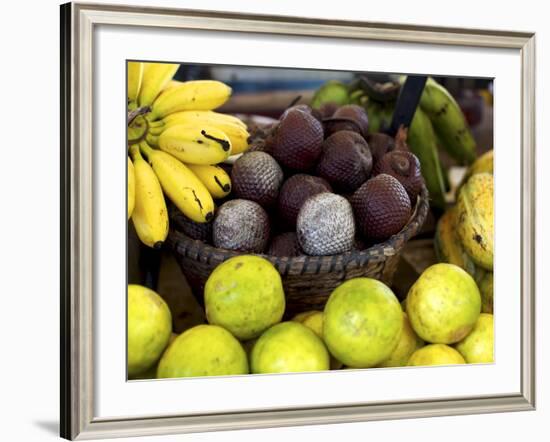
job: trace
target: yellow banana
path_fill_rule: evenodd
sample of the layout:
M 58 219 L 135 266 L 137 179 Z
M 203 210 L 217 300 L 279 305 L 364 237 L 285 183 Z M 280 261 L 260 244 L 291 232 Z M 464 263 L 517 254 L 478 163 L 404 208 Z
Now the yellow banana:
M 159 121 L 163 121 L 163 124 L 151 128 L 152 135 L 159 135 L 165 130 L 170 127 L 178 124 L 183 125 L 199 125 L 204 124 L 218 128 L 225 133 L 231 142 L 231 155 L 242 153 L 248 149 L 248 142 L 249 134 L 244 123 L 238 124 L 234 122 L 237 118 L 227 115 L 210 111 L 184 111 L 172 114 Z
M 186 111 L 176 112 L 166 116 L 162 121 L 165 123 L 169 123 L 178 122 L 186 120 L 202 120 L 215 122 L 218 121 L 228 123 L 232 123 L 241 127 L 247 130 L 247 125 L 240 119 L 232 115 L 222 113 L 209 110 L 193 110 L 191 111 Z
M 170 88 L 164 92 L 156 99 L 152 105 L 152 111 L 150 115 L 151 120 L 161 119 L 170 114 L 176 112 L 190 110 L 212 110 L 224 104 L 230 96 L 232 91 L 230 87 L 221 82 L 213 80 L 197 80 L 195 81 L 187 81 L 178 86 Z
M 127 93 L 129 102 L 134 102 L 138 99 L 143 73 L 143 63 L 139 62 L 128 62 L 127 67 Z
M 195 222 L 202 223 L 210 221 L 214 215 L 214 203 L 212 197 L 205 186 L 190 169 L 171 155 L 165 152 L 153 149 L 145 142 L 140 143 L 141 150 L 147 158 L 158 178 L 163 191 L 167 196 L 182 213 Z
M 205 186 L 214 198 L 223 198 L 229 194 L 231 190 L 231 181 L 229 176 L 223 168 L 215 165 L 200 165 L 186 164 L 189 168 Z
M 137 145 L 130 146 L 130 152 L 134 165 L 135 187 L 135 206 L 132 215 L 132 219 L 138 236 L 143 243 L 148 246 L 157 249 L 161 247 L 167 236 L 169 224 L 167 209 L 160 183 L 151 166 L 142 158 Z
M 468 255 L 462 246 L 456 232 L 456 206 L 453 206 L 442 215 L 437 224 L 434 239 L 434 247 L 437 258 L 439 262 L 444 262 L 456 265 L 462 268 L 476 279 L 482 276 L 485 272 L 478 268 L 473 261 Z
M 494 210 L 493 203 L 493 194 L 494 186 L 493 175 L 486 173 L 479 173 L 471 176 L 468 180 L 460 189 L 457 202 L 457 230 L 458 236 L 465 250 L 475 263 L 487 270 L 492 270 L 493 266 L 494 223 L 493 214 Z
M 464 164 L 470 164 L 476 159 L 476 144 L 464 115 L 458 104 L 449 92 L 441 85 L 431 78 L 429 78 L 426 84 L 420 100 L 420 107 L 429 117 L 442 145 L 449 154 L 458 161 Z
M 485 172 L 488 173 L 493 174 L 494 165 L 494 161 L 493 150 L 489 150 L 476 159 L 472 165 L 468 169 L 462 182 L 466 182 L 469 177 L 477 173 L 481 173 Z
M 128 159 L 128 172 L 127 181 L 128 185 L 127 194 L 127 203 L 128 221 L 131 217 L 135 206 L 135 184 L 134 167 L 129 157 Z
M 158 145 L 160 149 L 172 155 L 184 163 L 210 165 L 222 162 L 228 158 L 232 151 L 231 141 L 224 132 L 213 126 L 188 124 L 189 125 L 175 125 L 164 130 L 158 138 Z
M 138 101 L 140 107 L 152 105 L 159 94 L 169 82 L 175 74 L 179 67 L 179 64 L 157 63 L 144 63 L 142 83 L 141 84 Z

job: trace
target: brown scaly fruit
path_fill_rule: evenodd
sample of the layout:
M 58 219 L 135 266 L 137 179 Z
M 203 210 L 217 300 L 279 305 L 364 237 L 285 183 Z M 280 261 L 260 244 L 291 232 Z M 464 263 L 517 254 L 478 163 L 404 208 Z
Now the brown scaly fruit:
M 282 257 L 285 256 L 298 256 L 303 255 L 303 253 L 298 242 L 297 236 L 295 232 L 286 232 L 273 237 L 273 238 L 270 244 L 267 254 L 270 255 Z
M 322 178 L 304 174 L 298 174 L 292 176 L 285 181 L 282 186 L 279 195 L 277 207 L 278 207 L 278 214 L 286 225 L 293 230 L 296 224 L 296 220 L 300 209 L 305 201 L 310 197 L 322 192 L 331 192 L 332 188 L 328 182 Z
M 388 174 L 381 174 L 370 179 L 365 183 L 353 194 L 351 201 L 357 221 L 358 230 L 368 239 L 382 241 L 397 233 L 406 225 L 411 213 L 410 200 L 404 187 L 398 180 Z
M 322 118 L 328 118 L 332 117 L 339 107 L 338 103 L 334 102 L 327 102 L 323 104 L 322 104 L 320 108 L 318 110 Z
M 296 230 L 299 244 L 304 252 L 310 255 L 331 255 L 343 253 L 351 250 L 355 241 L 355 223 L 351 205 L 344 197 L 331 193 L 320 193 L 306 200 L 299 212 Z
M 390 136 L 386 134 L 382 133 L 374 133 L 367 136 L 367 141 L 372 154 L 374 164 L 380 160 L 385 154 L 394 150 L 395 148 L 395 140 Z
M 423 178 L 421 174 L 420 163 L 417 157 L 410 152 L 401 150 L 397 150 L 387 153 L 374 165 L 373 174 L 375 176 L 382 174 L 390 175 L 397 179 L 402 184 L 410 198 L 411 206 L 416 204 L 417 198 L 421 191 L 423 183 Z
M 342 106 L 335 111 L 331 118 L 331 121 L 326 121 L 326 136 L 342 130 L 348 130 L 356 132 L 365 138 L 367 137 L 369 125 L 367 113 L 361 106 L 352 104 Z
M 268 216 L 264 209 L 256 202 L 240 199 L 236 199 L 223 203 L 218 210 L 213 223 L 213 242 L 216 247 L 244 252 L 261 253 L 266 249 L 270 233 L 270 225 Z
M 278 162 L 291 169 L 304 171 L 312 168 L 317 161 L 321 153 L 322 144 L 324 136 L 322 124 L 310 113 L 297 109 L 290 109 L 281 120 L 276 130 L 274 142 L 272 149 L 273 155 Z
M 240 198 L 254 201 L 264 207 L 271 207 L 277 200 L 280 188 L 283 182 L 283 171 L 279 165 L 272 156 L 266 152 L 249 152 L 240 157 L 234 164 L 231 173 L 231 180 L 233 187 L 233 191 L 237 198 Z
M 341 192 L 353 192 L 370 177 L 372 166 L 372 156 L 369 147 L 363 137 L 357 133 L 347 130 L 343 130 L 335 133 L 328 137 L 323 144 L 323 152 L 319 163 L 317 166 L 317 174 L 328 181 L 337 190 Z

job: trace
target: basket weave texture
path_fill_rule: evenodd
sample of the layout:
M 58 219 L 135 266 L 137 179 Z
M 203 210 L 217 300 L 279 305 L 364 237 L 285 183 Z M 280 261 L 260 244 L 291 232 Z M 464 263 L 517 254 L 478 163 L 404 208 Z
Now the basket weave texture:
M 315 256 L 279 257 L 260 254 L 274 265 L 281 275 L 286 297 L 286 316 L 290 317 L 298 313 L 310 310 L 322 310 L 331 292 L 344 281 L 358 277 L 370 277 L 391 285 L 399 260 L 400 254 L 408 240 L 418 233 L 426 218 L 429 208 L 428 191 L 424 186 L 418 198 L 413 214 L 404 228 L 384 242 L 372 246 L 364 250 L 329 256 Z M 203 306 L 203 293 L 205 282 L 216 266 L 228 259 L 244 253 L 217 248 L 201 241 L 195 240 L 176 230 L 170 230 L 166 243 L 173 251 L 197 301 Z

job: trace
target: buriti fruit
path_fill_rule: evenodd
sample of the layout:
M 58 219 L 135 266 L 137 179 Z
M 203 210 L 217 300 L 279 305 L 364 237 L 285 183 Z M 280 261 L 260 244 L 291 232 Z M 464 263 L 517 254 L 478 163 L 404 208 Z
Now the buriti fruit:
M 412 366 L 422 366 L 445 365 L 464 364 L 466 362 L 459 352 L 450 346 L 443 344 L 431 344 L 416 350 L 410 357 L 407 365 Z
M 254 346 L 251 353 L 251 373 L 269 373 L 302 372 L 329 370 L 329 354 L 321 339 L 309 328 L 297 322 L 290 321 L 275 325 L 262 334 Z
M 396 150 L 386 153 L 375 165 L 373 171 L 373 175 L 386 174 L 390 175 L 397 179 L 404 187 L 410 199 L 412 208 L 416 204 L 417 198 L 421 191 L 423 183 L 423 178 L 421 174 L 420 163 L 417 157 L 409 151 Z
M 403 325 L 403 313 L 398 300 L 389 287 L 377 280 L 368 278 L 356 278 L 344 282 L 331 293 L 324 310 L 323 338 L 331 354 L 347 366 L 357 368 L 363 368 L 375 366 L 389 357 L 398 344 Z
M 206 315 L 209 323 L 219 325 L 227 329 L 240 340 L 248 340 L 258 336 L 269 327 L 279 322 L 282 318 L 285 307 L 285 297 L 281 277 L 273 265 L 265 259 L 254 255 L 242 255 L 229 259 L 216 267 L 205 283 L 204 296 Z
M 306 200 L 299 212 L 297 220 L 296 229 L 298 241 L 302 249 L 309 255 L 333 255 L 349 251 L 353 247 L 355 236 L 355 223 L 352 208 L 349 202 L 342 196 L 331 193 L 320 193 Z
M 231 179 L 233 186 L 234 194 L 239 198 L 255 201 L 263 207 L 268 208 L 272 206 L 277 200 L 280 188 L 283 182 L 283 171 L 279 165 L 272 156 L 264 152 L 247 152 L 235 162 L 231 172 Z
M 328 182 L 322 178 L 304 174 L 296 174 L 287 179 L 282 186 L 279 194 L 278 205 L 278 213 L 289 228 L 295 229 L 296 224 L 296 220 L 301 207 L 308 198 L 322 192 L 331 192 L 332 188 Z
M 157 378 L 168 378 L 187 377 L 230 375 L 248 374 L 248 363 L 246 354 L 239 341 L 223 328 L 215 325 L 198 325 L 186 331 L 176 338 L 163 355 L 159 363 L 157 374 Z
M 284 118 L 282 118 L 277 128 L 273 147 L 272 151 L 275 158 L 279 163 L 291 169 L 304 171 L 312 168 L 315 164 L 320 155 L 324 136 L 322 124 L 310 113 L 297 109 L 292 109 L 285 114 Z
M 394 350 L 388 358 L 378 365 L 378 367 L 393 367 L 406 366 L 410 357 L 415 351 L 423 346 L 424 342 L 417 335 L 412 328 L 405 312 L 403 314 L 403 328 L 397 345 Z
M 370 177 L 372 166 L 372 156 L 368 146 L 363 137 L 355 132 L 343 130 L 335 133 L 326 139 L 323 144 L 323 152 L 317 167 L 317 173 L 328 181 L 338 190 L 342 192 L 353 192 Z
M 252 201 L 241 199 L 236 199 L 225 202 L 217 211 L 213 224 L 213 242 L 216 247 L 245 252 L 262 253 L 265 249 L 269 240 L 270 230 L 270 225 L 269 218 L 265 210 L 257 203 Z
M 356 217 L 357 225 L 357 230 L 370 240 L 382 241 L 399 232 L 406 224 L 410 216 L 411 210 L 410 198 L 402 184 L 395 177 L 385 174 L 381 174 L 370 179 L 354 192 L 350 200 Z
M 133 377 L 147 371 L 157 362 L 168 343 L 171 335 L 172 323 L 170 310 L 165 302 L 157 293 L 143 286 L 132 284 L 128 286 L 127 331 L 128 375 Z
M 430 343 L 451 344 L 460 341 L 472 330 L 479 316 L 481 308 L 481 297 L 476 283 L 468 273 L 456 265 L 444 263 L 440 263 L 431 266 L 424 271 L 410 289 L 408 293 L 406 306 L 409 319 L 414 330 L 421 338 Z
M 491 314 L 482 313 L 472 331 L 461 341 L 457 343 L 455 347 L 468 363 L 490 363 L 494 361 L 493 357 L 494 339 L 494 324 L 493 315 Z
M 295 256 L 304 255 L 301 249 L 295 232 L 286 232 L 278 235 L 273 238 L 270 244 L 267 254 L 275 256 Z

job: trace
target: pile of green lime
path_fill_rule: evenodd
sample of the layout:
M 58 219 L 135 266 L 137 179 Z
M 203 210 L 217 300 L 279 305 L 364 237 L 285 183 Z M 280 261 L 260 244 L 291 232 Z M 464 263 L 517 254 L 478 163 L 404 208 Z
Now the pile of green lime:
M 459 267 L 451 264 L 436 264 L 426 269 L 410 289 L 402 305 L 390 288 L 378 280 L 362 277 L 346 280 L 331 293 L 323 311 L 317 310 L 300 313 L 289 321 L 281 322 L 285 311 L 285 296 L 280 274 L 268 260 L 255 255 L 242 255 L 227 260 L 216 268 L 207 280 L 204 291 L 205 312 L 208 323 L 195 326 L 171 338 L 171 320 L 169 308 L 159 295 L 141 286 L 128 286 L 128 371 L 131 378 L 163 378 L 322 371 L 331 369 L 439 365 L 493 362 L 493 314 L 481 313 L 481 296 L 477 285 L 470 275 Z

